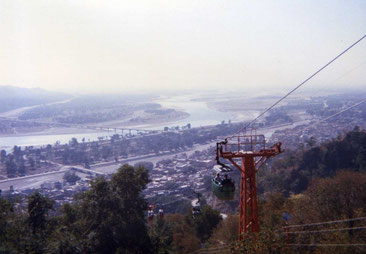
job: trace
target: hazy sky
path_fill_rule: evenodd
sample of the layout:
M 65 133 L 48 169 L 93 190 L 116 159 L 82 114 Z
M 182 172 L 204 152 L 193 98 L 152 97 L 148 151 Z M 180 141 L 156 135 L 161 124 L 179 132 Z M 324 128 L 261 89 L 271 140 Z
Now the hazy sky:
M 52 90 L 94 92 L 129 91 L 144 91 L 158 89 L 251 89 L 258 88 L 266 90 L 294 87 L 309 75 L 366 33 L 366 0 L 327 0 L 282 0 L 255 1 L 241 0 L 165 0 L 96 1 L 92 0 L 0 0 L 0 85 L 12 85 L 24 87 L 39 87 Z M 366 39 L 313 81 L 309 86 L 366 86 Z

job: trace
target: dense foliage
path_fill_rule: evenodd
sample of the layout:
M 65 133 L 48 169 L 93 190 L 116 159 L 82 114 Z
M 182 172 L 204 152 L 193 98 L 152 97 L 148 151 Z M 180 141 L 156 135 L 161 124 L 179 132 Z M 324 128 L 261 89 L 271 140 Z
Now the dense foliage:
M 2 251 L 12 253 L 151 253 L 151 243 L 145 221 L 145 211 L 148 205 L 141 193 L 149 181 L 147 171 L 142 167 L 134 168 L 124 164 L 110 180 L 100 177 L 93 181 L 89 190 L 79 195 L 73 204 L 66 204 L 53 216 L 46 216 L 53 208 L 53 202 L 36 192 L 29 196 L 27 214 L 14 213 L 14 205 L 1 198 L 0 205 L 1 214 L 0 221 L 1 226 L 0 238 L 4 240 L 0 244 Z
M 366 133 L 356 128 L 345 136 L 318 146 L 312 140 L 307 146 L 295 151 L 289 151 L 278 160 L 273 162 L 268 172 L 272 172 L 271 179 L 267 174 L 259 178 L 265 180 L 260 183 L 272 181 L 272 190 L 267 189 L 263 199 L 259 199 L 260 222 L 262 233 L 247 235 L 244 241 L 237 242 L 238 215 L 230 215 L 224 221 L 219 212 L 206 205 L 202 205 L 201 214 L 193 216 L 189 209 L 185 214 L 167 214 L 162 218 L 156 216 L 151 225 L 147 225 L 146 216 L 147 203 L 142 193 L 149 181 L 148 172 L 142 165 L 152 166 L 146 162 L 132 166 L 124 165 L 109 180 L 103 177 L 99 177 L 92 181 L 90 190 L 76 195 L 73 203 L 64 205 L 58 210 L 54 210 L 54 202 L 36 192 L 29 196 L 25 213 L 19 212 L 17 201 L 0 198 L 0 253 L 192 253 L 203 246 L 227 248 L 235 253 L 282 253 L 289 250 L 285 245 L 285 235 L 282 228 L 289 224 L 304 224 L 362 217 L 366 217 L 366 186 L 365 159 Z M 365 222 L 359 221 L 347 221 L 334 225 L 311 226 L 308 230 L 331 230 L 320 234 L 294 234 L 286 240 L 293 244 L 345 244 L 366 242 Z M 292 249 L 293 252 L 313 253 L 363 253 L 358 247 L 331 247 L 323 249 L 314 246 L 309 249 Z M 283 218 L 284 213 L 290 214 L 290 218 L 287 222 Z M 16 148 L 13 160 L 20 155 Z M 346 228 L 347 230 L 332 231 L 340 228 Z M 349 230 L 358 226 L 361 230 Z
M 280 157 L 273 161 L 270 168 L 261 170 L 260 189 L 263 191 L 278 191 L 283 192 L 287 195 L 290 193 L 299 193 L 305 190 L 313 178 L 318 177 L 331 177 L 341 170 L 348 170 L 356 172 L 362 172 L 366 173 L 366 132 L 362 131 L 356 126 L 353 131 L 349 132 L 344 136 L 322 144 L 319 146 L 315 146 L 316 140 L 313 138 L 309 139 L 307 146 L 308 148 L 301 147 L 297 150 L 293 151 L 287 151 Z
M 126 164 L 119 169 L 109 180 L 103 177 L 99 177 L 92 181 L 90 189 L 75 196 L 73 203 L 65 203 L 59 210 L 54 210 L 54 202 L 36 191 L 28 197 L 28 206 L 25 214 L 17 212 L 19 205 L 0 197 L 0 253 L 7 253 L 157 253 L 166 253 L 171 250 L 177 253 L 189 253 L 200 248 L 201 241 L 207 241 L 216 226 L 221 220 L 220 213 L 208 206 L 203 207 L 201 215 L 193 217 L 189 209 L 185 215 L 178 214 L 166 215 L 164 219 L 156 217 L 153 224 L 149 227 L 146 220 L 147 203 L 142 193 L 149 181 L 148 173 L 146 169 L 140 165 L 133 167 Z M 72 174 L 65 177 L 71 178 Z

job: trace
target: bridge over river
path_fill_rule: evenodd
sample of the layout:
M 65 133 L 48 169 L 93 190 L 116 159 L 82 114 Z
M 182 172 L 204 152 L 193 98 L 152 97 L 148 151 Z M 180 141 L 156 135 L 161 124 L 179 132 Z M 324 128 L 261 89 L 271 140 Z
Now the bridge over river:
M 13 119 L 15 118 L 0 117 L 0 121 L 5 120 L 15 122 L 34 124 L 39 124 L 46 125 L 50 127 L 61 127 L 68 128 L 87 129 L 99 131 L 115 132 L 116 133 L 120 132 L 122 135 L 125 133 L 132 135 L 132 133 L 143 134 L 147 134 L 158 133 L 162 131 L 154 130 L 150 130 L 137 128 L 123 127 L 108 126 L 102 125 L 94 125 L 74 124 L 60 123 L 41 121 L 27 120 Z

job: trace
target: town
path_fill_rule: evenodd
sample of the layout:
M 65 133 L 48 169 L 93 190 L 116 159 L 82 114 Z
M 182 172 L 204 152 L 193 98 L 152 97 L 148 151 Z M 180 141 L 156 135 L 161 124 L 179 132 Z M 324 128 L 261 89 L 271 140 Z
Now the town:
M 172 212 L 184 212 L 196 193 L 202 193 L 205 198 L 210 199 L 211 178 L 215 175 L 212 169 L 215 164 L 214 144 L 222 137 L 233 134 L 242 125 L 223 121 L 220 125 L 195 128 L 191 128 L 190 123 L 182 127 L 167 127 L 160 132 L 121 135 L 116 133 L 108 137 L 100 137 L 98 141 L 89 142 L 84 139 L 80 141 L 74 138 L 67 144 L 57 144 L 38 147 L 14 147 L 12 152 L 1 151 L 0 178 L 1 176 L 2 195 L 17 197 L 17 202 L 19 209 L 25 207 L 26 196 L 38 189 L 43 194 L 55 200 L 57 207 L 66 202 L 72 202 L 74 194 L 87 190 L 90 186 L 90 180 L 99 175 L 103 175 L 108 178 L 120 166 L 126 163 L 136 166 L 143 166 L 148 170 L 150 177 L 150 182 L 144 193 L 149 202 L 157 204 Z M 268 134 L 269 144 L 281 141 L 286 149 L 296 149 L 298 145 L 310 146 L 333 139 L 354 128 L 365 128 L 364 115 L 364 108 L 351 110 L 340 117 L 335 117 L 329 122 L 319 122 L 319 115 L 329 116 L 333 112 L 327 113 L 327 106 L 320 111 L 308 111 L 308 118 L 297 119 L 298 114 L 291 114 L 286 107 L 281 107 L 264 120 L 257 124 L 258 134 L 261 130 Z M 349 104 L 339 104 L 339 108 L 346 108 Z M 31 185 L 26 182 L 27 177 L 31 179 Z M 319 98 L 315 98 L 314 103 L 319 104 Z M 177 206 L 177 203 L 185 203 L 185 206 Z M 38 182 L 38 186 L 33 183 Z

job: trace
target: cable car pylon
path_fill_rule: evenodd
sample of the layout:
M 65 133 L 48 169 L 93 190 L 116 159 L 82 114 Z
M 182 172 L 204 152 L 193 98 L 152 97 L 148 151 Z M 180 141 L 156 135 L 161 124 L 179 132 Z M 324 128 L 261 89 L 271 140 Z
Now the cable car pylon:
M 246 234 L 250 232 L 259 232 L 259 225 L 256 182 L 256 174 L 259 169 L 268 159 L 277 155 L 283 152 L 280 142 L 266 149 L 266 141 L 264 135 L 256 135 L 255 130 L 251 130 L 249 135 L 239 135 L 230 137 L 221 142 L 217 142 L 217 151 L 216 151 L 218 158 L 228 159 L 233 165 L 233 166 L 241 172 L 240 195 L 239 220 L 239 240 L 243 240 Z

